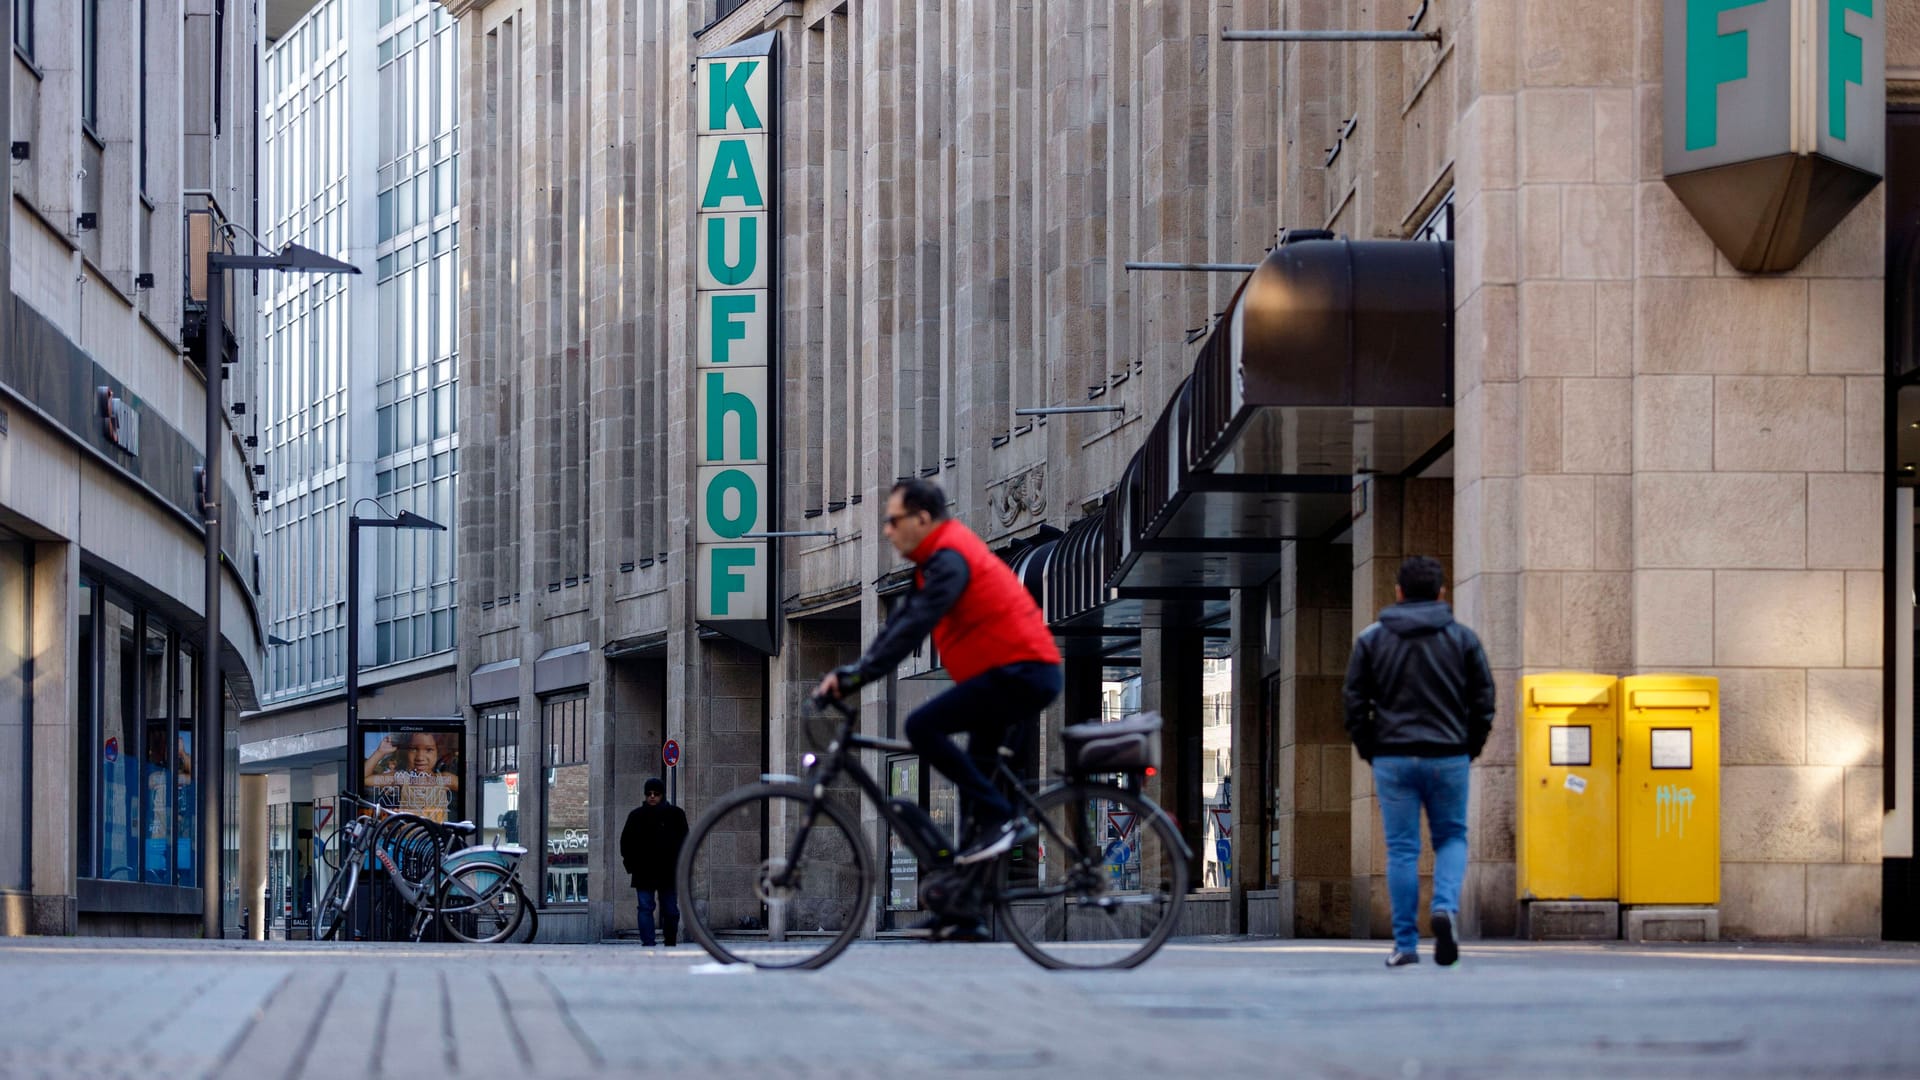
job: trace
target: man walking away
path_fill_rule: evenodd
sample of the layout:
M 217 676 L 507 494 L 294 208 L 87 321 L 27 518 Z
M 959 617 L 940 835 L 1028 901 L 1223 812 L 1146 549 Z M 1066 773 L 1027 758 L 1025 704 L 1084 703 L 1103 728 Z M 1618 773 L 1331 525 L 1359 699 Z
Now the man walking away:
M 638 925 L 644 946 L 656 945 L 654 912 L 657 897 L 666 947 L 676 946 L 679 919 L 675 875 L 680 849 L 689 831 L 685 814 L 680 808 L 664 800 L 665 786 L 659 778 L 649 778 L 644 784 L 644 803 L 630 812 L 621 833 L 620 844 L 622 858 L 638 897 Z
M 1389 968 L 1418 963 L 1418 862 L 1421 852 L 1420 815 L 1424 807 L 1436 855 L 1431 912 L 1435 962 L 1450 966 L 1459 958 L 1455 924 L 1466 865 L 1470 762 L 1484 749 L 1495 713 L 1495 694 L 1485 652 L 1473 631 L 1454 621 L 1445 593 L 1443 568 L 1435 559 L 1414 555 L 1399 568 L 1395 601 L 1355 641 L 1344 691 L 1347 730 L 1361 757 L 1372 765 L 1388 854 L 1388 886 L 1393 912 L 1395 946 L 1385 963 Z

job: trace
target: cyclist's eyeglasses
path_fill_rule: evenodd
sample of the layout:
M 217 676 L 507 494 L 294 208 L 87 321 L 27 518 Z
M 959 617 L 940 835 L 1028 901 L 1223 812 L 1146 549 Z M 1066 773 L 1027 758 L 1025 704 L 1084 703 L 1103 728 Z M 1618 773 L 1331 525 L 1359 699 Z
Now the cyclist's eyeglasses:
M 895 515 L 884 515 L 882 519 L 885 526 L 890 528 L 896 527 L 900 521 L 915 516 L 920 511 L 914 511 Z

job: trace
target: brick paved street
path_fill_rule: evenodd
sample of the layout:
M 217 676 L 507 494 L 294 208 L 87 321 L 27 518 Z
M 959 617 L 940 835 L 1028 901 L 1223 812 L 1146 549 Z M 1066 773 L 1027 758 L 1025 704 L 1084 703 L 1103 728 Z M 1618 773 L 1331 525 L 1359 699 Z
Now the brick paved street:
M 198 943 L 28 939 L 0 943 L 0 1076 L 249 1077 L 690 1075 L 694 1076 L 1481 1076 L 1913 1076 L 1920 1065 L 1920 951 L 1909 947 L 1691 946 L 1659 948 L 1469 944 L 1460 968 L 1383 969 L 1379 944 L 1231 939 L 1176 943 L 1138 972 L 1065 975 L 1037 970 L 1009 947 L 877 943 L 857 947 L 824 973 L 716 972 L 696 948 L 650 951 L 635 945 L 508 947 Z

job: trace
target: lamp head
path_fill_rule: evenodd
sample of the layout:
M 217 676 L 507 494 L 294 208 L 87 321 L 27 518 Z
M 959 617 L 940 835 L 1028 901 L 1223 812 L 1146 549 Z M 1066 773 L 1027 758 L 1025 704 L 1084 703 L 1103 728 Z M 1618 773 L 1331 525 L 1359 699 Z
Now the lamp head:
M 356 266 L 301 245 L 289 242 L 279 253 L 280 268 L 286 270 L 319 273 L 339 273 L 358 274 L 362 271 Z

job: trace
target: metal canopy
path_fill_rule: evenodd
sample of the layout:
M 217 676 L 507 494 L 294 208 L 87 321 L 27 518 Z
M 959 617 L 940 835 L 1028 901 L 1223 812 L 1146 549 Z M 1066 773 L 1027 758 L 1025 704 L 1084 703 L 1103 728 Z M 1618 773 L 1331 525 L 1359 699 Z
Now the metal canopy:
M 1352 241 L 1315 238 L 1281 243 L 1243 283 L 1102 511 L 1075 524 L 1045 555 L 1043 606 L 1056 628 L 1196 625 L 1216 617 L 1230 589 L 1261 587 L 1279 571 L 1281 541 L 1335 537 L 1350 524 L 1351 492 L 1357 475 L 1410 472 L 1442 450 L 1452 431 L 1453 377 L 1452 244 L 1408 241 Z

